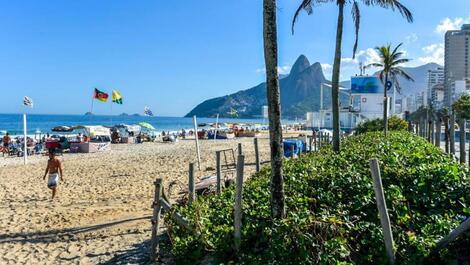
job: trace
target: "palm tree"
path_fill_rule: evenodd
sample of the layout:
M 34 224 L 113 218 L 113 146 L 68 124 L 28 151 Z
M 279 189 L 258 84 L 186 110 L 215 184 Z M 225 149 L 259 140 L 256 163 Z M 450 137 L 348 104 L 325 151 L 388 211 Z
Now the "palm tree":
M 384 85 L 384 100 L 383 104 L 384 108 L 383 112 L 384 132 L 385 136 L 387 136 L 388 128 L 388 103 L 387 92 L 394 84 L 398 91 L 402 90 L 401 89 L 398 79 L 400 77 L 410 81 L 414 81 L 412 77 L 403 70 L 399 65 L 406 63 L 411 59 L 403 58 L 404 52 L 398 50 L 402 46 L 402 42 L 392 50 L 391 46 L 390 44 L 380 47 L 375 48 L 378 53 L 381 60 L 380 62 L 376 63 L 369 64 L 368 67 L 378 67 L 382 69 L 379 73 L 379 77 Z
M 270 136 L 271 164 L 271 215 L 273 219 L 282 219 L 285 215 L 284 188 L 284 184 L 282 168 L 282 161 L 283 157 L 282 142 L 281 116 L 280 109 L 280 94 L 278 74 L 278 59 L 277 36 L 276 9 L 276 0 L 263 0 L 263 29 L 264 51 L 266 74 L 266 80 L 269 122 Z
M 352 8 L 351 12 L 355 28 L 355 41 L 353 51 L 353 58 L 355 58 L 355 54 L 358 46 L 358 37 L 360 25 L 360 20 L 361 16 L 359 6 L 359 2 L 360 2 L 367 6 L 379 6 L 387 9 L 398 10 L 409 22 L 413 22 L 413 15 L 405 6 L 401 4 L 400 0 L 302 0 L 302 2 L 296 11 L 292 23 L 292 33 L 294 33 L 294 26 L 300 12 L 300 11 L 305 10 L 309 15 L 312 14 L 314 5 L 319 5 L 326 2 L 335 2 L 338 7 L 339 13 L 338 11 L 336 38 L 336 45 L 332 76 L 332 99 L 333 121 L 333 151 L 340 152 L 340 133 L 339 110 L 339 82 L 340 74 L 341 52 L 344 18 L 344 6 L 347 4 L 352 4 Z

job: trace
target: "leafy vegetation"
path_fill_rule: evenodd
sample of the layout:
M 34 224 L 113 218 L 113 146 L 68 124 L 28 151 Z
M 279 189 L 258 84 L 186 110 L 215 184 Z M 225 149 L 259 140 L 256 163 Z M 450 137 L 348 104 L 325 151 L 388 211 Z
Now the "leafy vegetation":
M 383 119 L 375 119 L 373 120 L 368 120 L 358 125 L 355 131 L 356 133 L 360 134 L 368 132 L 384 131 L 384 126 Z M 396 116 L 393 116 L 388 119 L 388 129 L 392 131 L 406 131 L 408 127 L 408 125 L 406 121 Z
M 169 219 L 169 233 L 173 243 L 173 254 L 178 264 L 193 264 L 210 257 L 225 264 L 235 263 L 240 264 L 386 264 L 386 257 L 368 162 L 370 158 L 377 158 L 380 162 L 384 191 L 390 216 L 397 254 L 398 264 L 422 264 L 438 240 L 448 233 L 470 215 L 470 187 L 469 168 L 457 163 L 424 139 L 405 132 L 392 132 L 385 140 L 381 132 L 373 132 L 350 137 L 344 140 L 344 147 L 340 153 L 333 152 L 331 148 L 325 146 L 321 151 L 302 156 L 298 159 L 284 161 L 287 218 L 273 221 L 270 216 L 269 168 L 265 169 L 244 183 L 243 199 L 242 242 L 240 252 L 236 254 L 233 249 L 233 219 L 234 187 L 228 188 L 221 195 L 200 197 L 191 206 L 178 206 L 174 209 L 187 218 L 195 228 L 198 233 L 192 234 Z M 470 232 L 455 240 L 453 245 L 432 257 L 433 262 L 450 263 L 467 259 L 470 252 Z
M 458 117 L 460 117 L 464 119 L 470 119 L 470 95 L 463 95 L 453 104 L 453 108 L 455 111 Z

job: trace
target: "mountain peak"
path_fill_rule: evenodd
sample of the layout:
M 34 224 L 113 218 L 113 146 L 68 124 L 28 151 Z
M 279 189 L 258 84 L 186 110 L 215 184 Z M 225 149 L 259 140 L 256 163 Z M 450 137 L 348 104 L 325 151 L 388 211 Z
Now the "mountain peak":
M 310 63 L 306 56 L 304 55 L 300 55 L 297 59 L 292 68 L 290 72 L 290 74 L 298 74 L 302 72 L 306 69 L 310 67 Z

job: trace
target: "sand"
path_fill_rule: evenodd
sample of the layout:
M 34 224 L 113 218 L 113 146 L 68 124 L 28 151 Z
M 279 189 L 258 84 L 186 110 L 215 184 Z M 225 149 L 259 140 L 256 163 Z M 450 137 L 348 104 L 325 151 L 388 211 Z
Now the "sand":
M 112 145 L 112 151 L 92 154 L 65 154 L 59 158 L 63 161 L 65 181 L 59 184 L 57 197 L 54 202 L 43 178 L 47 157 L 38 155 L 29 158 L 28 165 L 24 166 L 22 158 L 0 158 L 0 264 L 114 264 L 143 263 L 146 257 L 151 225 L 149 217 L 152 213 L 151 205 L 154 191 L 153 181 L 159 177 L 164 179 L 164 187 L 176 180 L 187 184 L 188 163 L 195 162 L 196 154 L 194 140 L 183 140 L 175 144 L 163 143 L 147 143 L 136 145 Z M 254 147 L 252 137 L 233 140 L 206 140 L 200 141 L 202 164 L 202 170 L 197 172 L 197 177 L 215 175 L 215 151 L 230 148 L 236 149 L 238 143 L 242 142 L 246 163 L 254 163 Z M 262 162 L 269 159 L 268 139 L 260 139 L 260 147 Z M 255 168 L 249 165 L 245 170 L 249 174 L 254 172 Z

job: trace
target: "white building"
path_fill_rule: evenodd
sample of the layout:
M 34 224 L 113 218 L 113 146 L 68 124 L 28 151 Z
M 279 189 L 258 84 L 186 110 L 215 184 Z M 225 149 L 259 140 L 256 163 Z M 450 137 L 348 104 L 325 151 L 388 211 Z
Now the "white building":
M 443 85 L 445 80 L 444 68 L 442 67 L 438 67 L 437 69 L 428 71 L 428 75 L 427 94 L 428 104 L 432 106 L 439 104 L 436 92 L 438 91 L 433 90 L 439 85 Z

